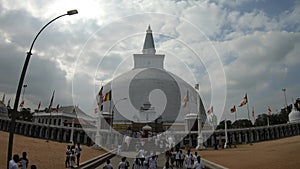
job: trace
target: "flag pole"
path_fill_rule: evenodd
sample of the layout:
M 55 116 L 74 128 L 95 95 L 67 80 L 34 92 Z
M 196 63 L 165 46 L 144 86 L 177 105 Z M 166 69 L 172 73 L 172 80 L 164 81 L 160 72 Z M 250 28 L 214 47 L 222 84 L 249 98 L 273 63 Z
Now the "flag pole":
M 235 113 L 235 122 L 237 119 L 237 110 Z
M 250 119 L 249 106 L 248 107 L 249 103 L 248 94 L 247 96 L 247 104 L 246 102 L 247 106 L 248 115 L 248 119 L 250 122 Z
M 225 117 L 225 141 L 224 148 L 227 148 L 228 141 L 227 130 L 227 121 Z
M 47 138 L 46 142 L 48 142 L 50 138 L 50 121 L 52 121 L 51 118 L 52 118 L 51 115 L 51 108 L 52 106 L 55 93 L 55 89 L 52 94 L 52 95 L 48 109 L 48 113 L 50 113 L 48 124 L 48 128 L 47 131 L 48 129 Z

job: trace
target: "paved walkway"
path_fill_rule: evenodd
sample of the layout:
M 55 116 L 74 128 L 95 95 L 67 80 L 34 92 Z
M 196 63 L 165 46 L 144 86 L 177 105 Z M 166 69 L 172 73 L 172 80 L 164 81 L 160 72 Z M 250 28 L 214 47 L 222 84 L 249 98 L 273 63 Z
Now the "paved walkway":
M 164 154 L 160 154 L 159 156 L 158 154 L 158 158 L 157 165 L 158 165 L 157 169 L 163 169 L 165 162 L 165 156 Z M 121 160 L 122 156 L 117 156 L 113 157 L 111 160 L 110 158 L 111 164 L 112 164 L 114 169 L 118 169 L 118 166 Z M 130 165 L 129 169 L 132 169 L 132 165 L 134 160 L 133 158 L 127 158 L 128 162 L 129 160 Z M 96 169 L 103 169 L 104 164 L 101 165 L 101 166 Z

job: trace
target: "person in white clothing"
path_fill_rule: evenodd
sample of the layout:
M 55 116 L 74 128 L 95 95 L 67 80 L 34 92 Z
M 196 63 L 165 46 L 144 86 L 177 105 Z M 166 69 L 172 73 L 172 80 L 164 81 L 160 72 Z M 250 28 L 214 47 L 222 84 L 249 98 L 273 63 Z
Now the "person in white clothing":
M 192 158 L 193 158 L 191 153 L 189 149 L 185 157 L 186 168 L 189 169 L 193 168 L 192 167 Z
M 18 169 L 18 164 L 17 164 L 19 161 L 19 155 L 17 154 L 16 153 L 13 157 L 13 159 L 9 161 L 9 169 Z
M 157 169 L 157 160 L 155 155 L 153 155 L 152 158 L 149 159 L 149 169 Z
M 197 160 L 194 164 L 194 169 L 204 169 L 204 166 L 201 160 L 201 157 L 199 156 L 198 155 Z
M 109 158 L 106 162 L 106 163 L 103 168 L 104 169 L 113 169 L 113 167 L 110 163 L 110 162 Z
M 140 160 L 137 158 L 136 158 L 133 163 L 132 169 L 140 169 L 141 165 Z
M 178 169 L 180 165 L 181 155 L 181 154 L 178 148 L 177 147 L 175 155 L 175 160 L 176 166 Z
M 198 156 L 197 152 L 195 152 L 193 158 L 194 165 L 196 163 Z
M 126 157 L 123 157 L 121 160 L 121 161 L 118 166 L 118 169 L 126 169 Z
M 27 169 L 28 167 L 28 165 L 29 161 L 27 157 L 27 153 L 25 151 L 24 153 L 23 151 L 22 156 L 19 160 L 21 164 L 21 169 Z

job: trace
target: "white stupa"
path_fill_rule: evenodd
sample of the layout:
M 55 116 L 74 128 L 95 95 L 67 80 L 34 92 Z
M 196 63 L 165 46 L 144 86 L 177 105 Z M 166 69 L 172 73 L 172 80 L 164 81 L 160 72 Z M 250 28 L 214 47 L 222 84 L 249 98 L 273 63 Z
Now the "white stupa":
M 107 112 L 112 114 L 114 123 L 117 122 L 125 122 L 144 123 L 153 122 L 158 119 L 164 122 L 170 123 L 179 122 L 184 123 L 185 116 L 190 113 L 200 114 L 201 120 L 204 124 L 206 120 L 206 114 L 200 96 L 196 90 L 189 84 L 174 74 L 165 70 L 164 67 L 164 54 L 156 54 L 156 51 L 151 28 L 149 24 L 146 35 L 143 47 L 142 54 L 133 54 L 134 64 L 134 68 L 131 70 L 115 78 L 110 82 L 103 86 L 102 93 L 104 97 L 109 92 L 111 96 L 111 100 L 105 100 L 98 106 L 102 112 Z M 183 100 L 188 94 L 188 100 L 185 106 L 183 106 Z
M 300 123 L 300 113 L 292 103 L 292 110 L 289 114 L 288 117 L 289 115 L 289 122 L 292 123 Z

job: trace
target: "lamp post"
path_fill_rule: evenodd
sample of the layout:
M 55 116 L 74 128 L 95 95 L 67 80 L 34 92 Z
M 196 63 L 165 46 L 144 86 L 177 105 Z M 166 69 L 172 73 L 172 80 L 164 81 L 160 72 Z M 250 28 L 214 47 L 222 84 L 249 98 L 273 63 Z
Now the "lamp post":
M 113 121 L 114 111 L 115 107 L 117 104 L 118 103 L 121 101 L 128 99 L 129 98 L 122 98 L 118 100 L 117 100 L 112 109 L 111 123 L 110 121 L 111 124 L 110 131 L 112 130 L 113 126 Z
M 7 169 L 9 166 L 9 162 L 12 156 L 12 150 L 14 134 L 15 124 L 17 110 L 20 97 L 21 90 L 25 76 L 26 72 L 29 62 L 30 58 L 32 54 L 31 52 L 34 44 L 37 38 L 44 29 L 50 24 L 54 21 L 62 17 L 67 15 L 71 15 L 78 14 L 78 12 L 75 8 L 75 10 L 66 11 L 68 12 L 65 14 L 63 14 L 53 19 L 45 25 L 42 28 L 35 37 L 31 45 L 30 49 L 27 53 L 27 54 L 23 67 L 19 81 L 19 83 L 17 89 L 14 105 L 13 113 L 12 113 L 10 126 L 9 141 L 8 145 L 7 162 Z
M 23 87 L 22 101 L 24 102 L 24 98 L 25 92 L 27 85 L 28 84 L 24 84 Z M 24 111 L 23 110 L 22 116 L 23 122 L 25 119 L 24 115 L 25 115 Z M 22 107 L 23 107 L 23 106 L 22 105 Z M 21 110 L 20 109 L 20 111 L 21 111 Z
M 285 103 L 286 109 L 288 105 L 287 105 L 286 92 L 286 88 L 282 88 L 282 90 L 284 94 L 285 99 Z

